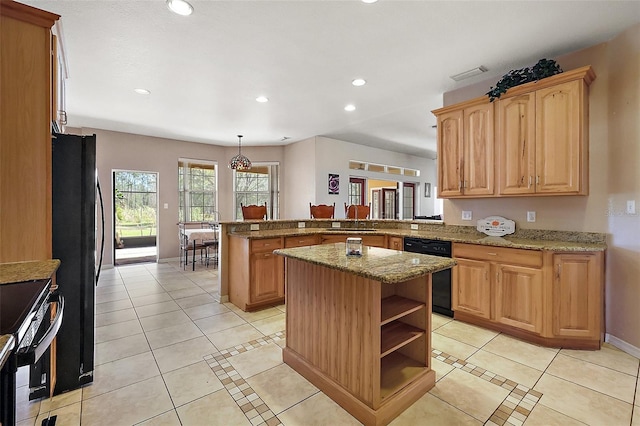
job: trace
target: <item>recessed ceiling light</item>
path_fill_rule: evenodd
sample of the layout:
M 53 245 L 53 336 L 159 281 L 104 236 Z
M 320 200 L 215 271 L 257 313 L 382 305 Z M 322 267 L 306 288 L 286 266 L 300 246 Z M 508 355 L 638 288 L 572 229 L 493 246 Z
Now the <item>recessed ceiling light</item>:
M 344 108 L 345 111 L 349 111 L 350 112 L 355 110 L 357 108 L 352 104 L 348 104 L 350 105 L 346 105 Z
M 191 15 L 193 11 L 193 6 L 184 0 L 166 0 L 167 7 L 173 12 L 180 15 L 185 16 Z
M 362 2 L 369 4 L 377 2 L 379 0 L 362 0 Z
M 266 97 L 264 96 L 260 96 L 256 98 L 256 101 L 261 103 L 265 103 L 269 101 L 270 100 Z
M 140 88 L 135 88 L 134 91 L 139 94 L 142 95 L 149 95 L 150 93 L 150 91 L 146 89 Z
M 365 80 L 361 78 L 357 78 L 352 81 L 352 85 L 355 86 L 362 86 L 366 84 L 366 80 Z

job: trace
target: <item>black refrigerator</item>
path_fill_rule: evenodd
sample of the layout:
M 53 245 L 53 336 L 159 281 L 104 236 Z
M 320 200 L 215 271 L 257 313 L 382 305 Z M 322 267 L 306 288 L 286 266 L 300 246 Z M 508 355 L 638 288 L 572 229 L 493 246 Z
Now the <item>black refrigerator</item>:
M 96 158 L 96 135 L 83 136 L 54 133 L 52 140 L 52 250 L 53 258 L 62 261 L 55 278 L 60 292 L 64 295 L 66 303 L 63 321 L 57 336 L 55 360 L 56 366 L 56 380 L 54 395 L 75 389 L 93 381 L 94 359 L 94 327 L 96 272 L 100 267 L 100 262 L 96 262 L 96 203 L 97 187 Z M 39 368 L 35 365 L 32 370 L 31 381 L 39 379 L 33 370 Z

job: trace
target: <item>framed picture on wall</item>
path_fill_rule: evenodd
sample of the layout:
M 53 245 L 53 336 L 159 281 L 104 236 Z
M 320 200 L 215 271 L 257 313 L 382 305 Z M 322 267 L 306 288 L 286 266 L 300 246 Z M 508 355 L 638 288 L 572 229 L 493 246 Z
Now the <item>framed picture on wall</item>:
M 328 174 L 328 194 L 332 195 L 339 194 L 339 175 L 337 174 Z
M 424 190 L 424 196 L 425 198 L 429 198 L 431 195 L 431 184 L 429 183 L 425 183 Z

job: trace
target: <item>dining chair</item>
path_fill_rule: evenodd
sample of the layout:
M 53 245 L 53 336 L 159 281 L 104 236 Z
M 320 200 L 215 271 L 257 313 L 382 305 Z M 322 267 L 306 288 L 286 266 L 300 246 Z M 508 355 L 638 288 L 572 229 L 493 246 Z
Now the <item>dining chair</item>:
M 346 202 L 345 205 L 345 217 L 348 219 L 365 219 L 369 217 L 370 211 L 370 203 L 367 205 L 349 205 L 348 207 Z
M 267 213 L 267 204 L 265 201 L 265 204 L 260 206 L 256 205 L 251 205 L 245 206 L 241 203 L 242 212 L 244 220 L 261 220 L 266 219 Z
M 179 237 L 180 259 L 179 264 L 185 269 L 189 262 L 189 253 L 194 251 L 200 254 L 200 259 L 201 263 L 208 263 L 207 258 L 208 257 L 207 248 L 204 241 L 196 242 L 196 244 L 190 243 L 188 237 L 184 231 L 188 229 L 200 229 L 208 227 L 210 226 L 207 222 L 193 221 L 188 222 L 179 222 L 178 225 Z
M 203 245 L 205 246 L 206 250 L 206 266 L 208 267 L 211 261 L 214 266 L 218 265 L 218 261 L 219 257 L 218 253 L 219 243 L 219 212 L 214 212 L 212 221 L 207 222 L 207 226 L 216 231 L 212 239 L 203 241 Z
M 332 205 L 327 205 L 323 204 L 317 205 L 313 205 L 309 202 L 310 210 L 310 216 L 312 219 L 317 218 L 334 218 L 335 208 L 335 203 Z

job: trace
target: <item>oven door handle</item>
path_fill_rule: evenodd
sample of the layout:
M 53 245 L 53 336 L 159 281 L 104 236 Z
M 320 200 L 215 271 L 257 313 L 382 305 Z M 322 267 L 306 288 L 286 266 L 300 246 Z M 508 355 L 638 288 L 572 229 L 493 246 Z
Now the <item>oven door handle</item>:
M 57 295 L 57 309 L 56 314 L 49 327 L 40 340 L 35 344 L 33 344 L 27 348 L 23 348 L 17 353 L 18 357 L 18 365 L 21 366 L 35 364 L 49 347 L 57 334 L 62 323 L 65 303 L 63 295 Z
M 56 336 L 59 330 L 62 323 L 65 303 L 63 295 L 58 295 L 57 308 L 56 315 L 50 326 L 44 335 L 37 344 L 34 349 L 35 361 L 33 362 L 37 362 L 44 353 L 49 347 L 51 343 Z

